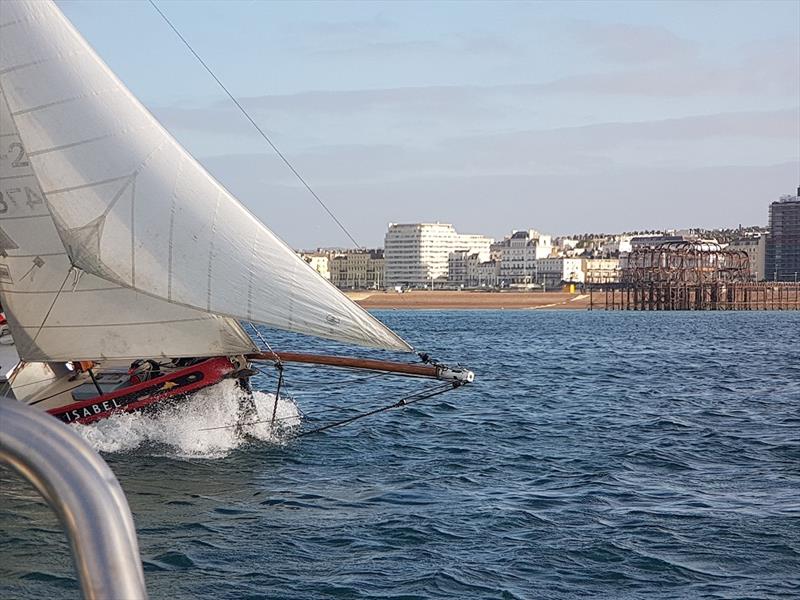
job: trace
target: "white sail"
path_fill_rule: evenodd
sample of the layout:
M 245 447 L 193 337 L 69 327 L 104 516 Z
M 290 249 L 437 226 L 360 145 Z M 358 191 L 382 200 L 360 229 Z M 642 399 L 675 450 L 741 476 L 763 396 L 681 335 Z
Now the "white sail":
M 3 2 L 0 47 L 0 79 L 15 121 L 70 258 L 76 266 L 103 279 L 184 306 L 239 319 L 259 322 L 278 328 L 365 346 L 406 351 L 411 347 L 318 274 L 237 201 L 179 145 L 121 83 L 51 2 Z
M 245 353 L 255 350 L 252 342 L 235 320 L 172 304 L 73 269 L 57 231 L 12 120 L 4 97 L 0 91 L 0 300 L 9 322 L 19 357 L 27 361 L 50 361 L 124 359 L 147 357 L 212 356 Z

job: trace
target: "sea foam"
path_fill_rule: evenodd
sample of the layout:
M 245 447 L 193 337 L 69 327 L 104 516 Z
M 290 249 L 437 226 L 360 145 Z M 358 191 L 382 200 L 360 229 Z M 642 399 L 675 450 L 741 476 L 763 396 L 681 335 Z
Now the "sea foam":
M 246 425 L 241 432 L 235 426 L 242 391 L 232 379 L 220 383 L 201 390 L 175 405 L 152 414 L 138 413 L 121 413 L 88 425 L 77 424 L 72 427 L 97 451 L 111 453 L 149 450 L 162 454 L 187 458 L 221 458 L 242 445 L 256 440 L 278 444 L 284 443 L 299 426 L 301 418 L 299 410 L 293 400 L 282 397 L 278 401 L 275 426 L 270 426 L 275 398 L 274 394 L 254 391 L 253 396 L 257 412 L 252 424 Z

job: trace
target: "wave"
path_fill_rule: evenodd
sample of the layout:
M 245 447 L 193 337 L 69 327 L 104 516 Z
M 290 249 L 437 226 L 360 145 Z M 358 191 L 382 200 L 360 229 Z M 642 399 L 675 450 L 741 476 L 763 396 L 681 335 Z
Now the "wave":
M 258 416 L 240 430 L 235 426 L 242 391 L 234 380 L 226 380 L 201 390 L 179 403 L 154 413 L 122 413 L 89 425 L 76 424 L 72 426 L 96 451 L 107 453 L 120 453 L 133 451 L 152 450 L 181 458 L 221 458 L 254 439 L 265 442 L 280 444 L 285 443 L 299 426 L 301 420 L 300 411 L 292 399 L 281 397 L 278 401 L 275 427 L 270 424 L 275 398 L 274 394 L 256 391 L 252 392 Z

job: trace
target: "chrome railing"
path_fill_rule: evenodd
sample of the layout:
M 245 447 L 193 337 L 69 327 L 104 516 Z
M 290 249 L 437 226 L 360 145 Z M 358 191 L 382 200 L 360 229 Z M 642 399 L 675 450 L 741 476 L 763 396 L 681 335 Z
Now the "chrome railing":
M 83 595 L 88 599 L 107 599 L 112 598 L 145 599 L 147 595 L 134 525 L 127 500 L 115 476 L 103 459 L 77 434 L 52 416 L 7 398 L 0 398 L 0 462 L 5 462 L 36 487 L 57 515 L 70 540 L 74 562 Z

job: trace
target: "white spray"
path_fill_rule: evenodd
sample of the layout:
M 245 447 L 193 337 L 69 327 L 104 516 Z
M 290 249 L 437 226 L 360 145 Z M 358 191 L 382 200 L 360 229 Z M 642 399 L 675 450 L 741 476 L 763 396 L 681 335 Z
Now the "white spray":
M 122 413 L 89 425 L 72 425 L 75 429 L 96 450 L 109 453 L 124 452 L 155 445 L 170 448 L 169 453 L 181 457 L 204 458 L 220 458 L 249 441 L 247 437 L 242 437 L 234 426 L 238 413 L 239 400 L 243 392 L 232 379 L 201 390 L 175 405 L 153 414 L 135 413 Z M 272 443 L 283 443 L 299 425 L 301 418 L 297 407 L 292 400 L 281 397 L 278 402 L 275 427 L 270 426 L 275 394 L 254 391 L 253 395 L 257 411 L 256 424 L 244 426 L 248 437 Z

